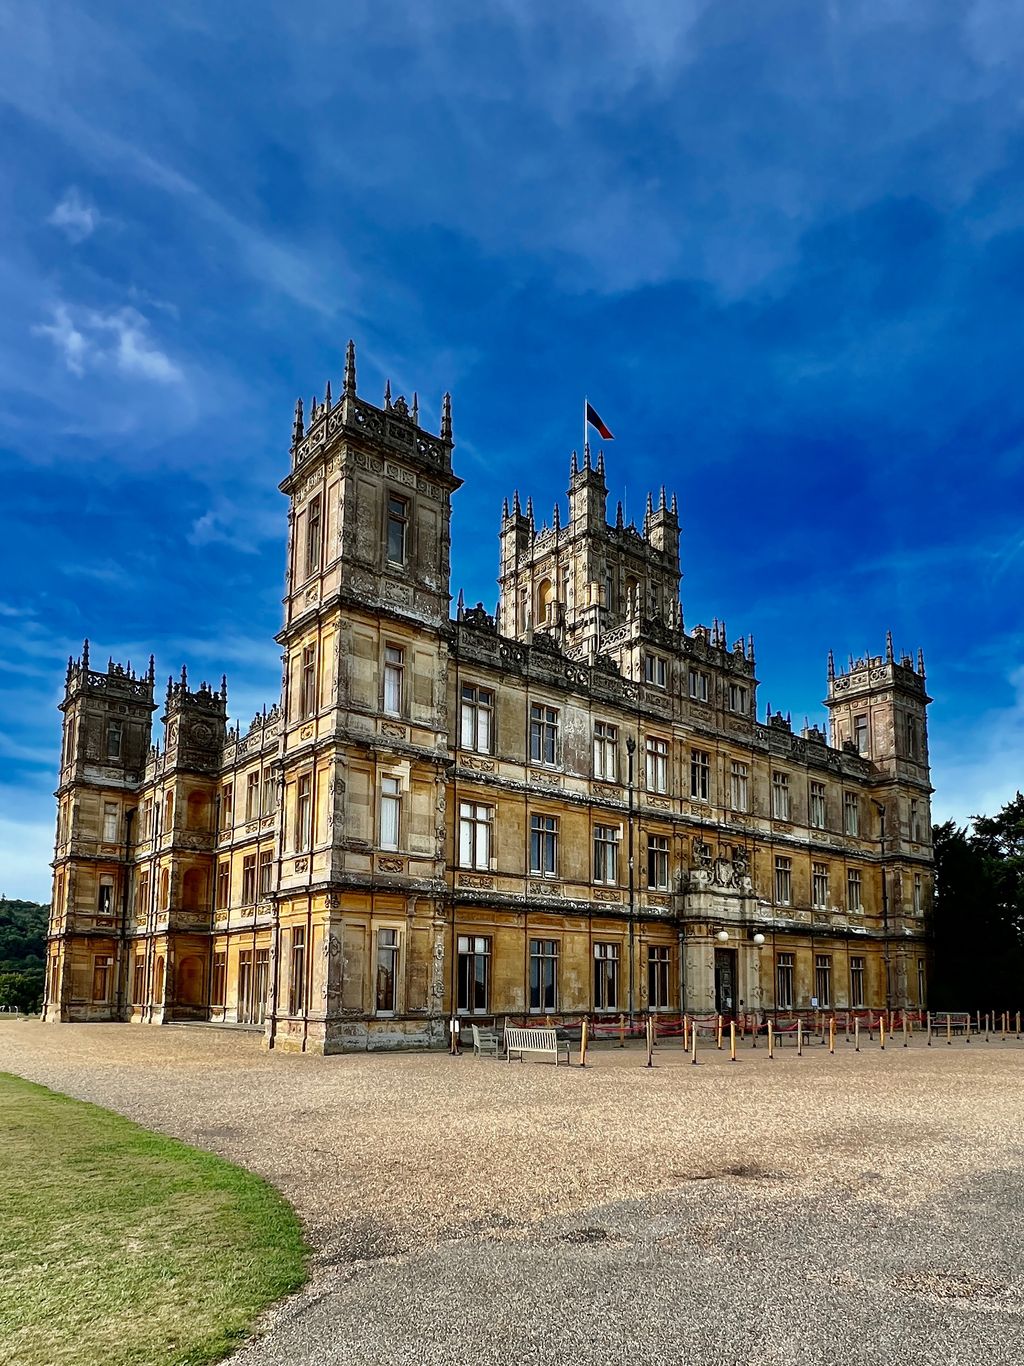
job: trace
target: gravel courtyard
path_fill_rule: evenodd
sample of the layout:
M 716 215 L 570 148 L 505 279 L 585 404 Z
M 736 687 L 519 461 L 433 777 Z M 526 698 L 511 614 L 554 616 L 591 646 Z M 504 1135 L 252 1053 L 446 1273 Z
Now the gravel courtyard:
M 782 1049 L 771 1063 L 763 1047 L 742 1049 L 737 1065 L 710 1047 L 693 1068 L 677 1044 L 660 1048 L 649 1072 L 638 1049 L 598 1048 L 585 1069 L 417 1054 L 305 1058 L 263 1053 L 256 1036 L 208 1029 L 2 1022 L 0 1068 L 107 1107 L 249 1166 L 280 1186 L 304 1220 L 316 1254 L 310 1287 L 274 1314 L 268 1333 L 235 1356 L 236 1366 L 377 1363 L 619 1363 L 721 1366 L 924 1363 L 1019 1363 L 1024 1325 L 1023 1044 L 1016 1041 L 888 1048 Z

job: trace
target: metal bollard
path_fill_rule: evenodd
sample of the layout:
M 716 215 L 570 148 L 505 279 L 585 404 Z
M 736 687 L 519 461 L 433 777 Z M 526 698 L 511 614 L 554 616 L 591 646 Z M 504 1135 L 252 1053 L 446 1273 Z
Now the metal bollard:
M 798 1018 L 797 1023 L 797 1056 L 802 1056 L 802 1020 Z
M 834 1055 L 835 1051 L 835 1017 L 831 1016 L 829 1022 L 829 1053 Z
M 691 1026 L 691 1056 L 693 1065 L 697 1065 L 697 1026 L 695 1020 Z
M 586 1067 L 586 1058 L 588 1043 L 588 1032 L 589 1022 L 585 1016 L 582 1021 L 581 1030 L 580 1053 L 580 1058 L 579 1067 Z
M 768 1057 L 770 1061 L 774 1058 L 773 1033 L 773 1027 L 772 1022 L 770 1019 L 767 1024 L 767 1037 Z
M 932 1047 L 932 1018 L 930 1010 L 926 1016 L 926 1024 L 927 1046 Z
M 736 1034 L 735 1021 L 730 1019 L 730 1061 L 734 1063 L 737 1061 L 736 1052 Z
M 722 1048 L 723 1026 L 723 1020 L 721 1014 L 717 1015 L 716 1040 L 717 1047 L 720 1051 Z
M 854 1036 L 855 1048 L 855 1053 L 860 1051 L 859 1039 L 860 1027 L 860 1022 L 859 1017 L 855 1017 L 855 1024 Z
M 883 1052 L 885 1048 L 886 1028 L 886 1024 L 884 1015 L 881 1015 L 879 1022 L 880 1048 Z

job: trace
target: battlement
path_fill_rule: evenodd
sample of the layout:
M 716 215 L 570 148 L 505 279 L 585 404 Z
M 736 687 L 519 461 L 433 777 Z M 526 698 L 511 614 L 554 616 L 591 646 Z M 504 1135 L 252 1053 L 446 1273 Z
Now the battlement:
M 889 689 L 894 689 L 913 694 L 927 702 L 923 651 L 918 649 L 916 664 L 912 656 L 904 651 L 897 660 L 893 646 L 892 633 L 887 632 L 885 653 L 876 655 L 866 654 L 856 658 L 850 653 L 847 668 L 837 671 L 833 651 L 828 654 L 828 702 L 846 697 Z
M 85 638 L 82 653 L 77 660 L 69 655 L 65 683 L 65 697 L 61 709 L 84 692 L 104 695 L 112 699 L 154 703 L 155 661 L 151 654 L 147 671 L 141 675 L 136 674 L 128 660 L 124 666 L 110 658 L 105 672 L 91 668 L 89 640 Z
M 207 681 L 202 681 L 195 691 L 188 686 L 187 667 L 183 665 L 179 682 L 169 675 L 165 704 L 166 711 L 183 710 L 206 712 L 222 721 L 226 719 L 227 709 L 227 692 L 226 675 L 222 675 L 221 686 L 216 691 Z

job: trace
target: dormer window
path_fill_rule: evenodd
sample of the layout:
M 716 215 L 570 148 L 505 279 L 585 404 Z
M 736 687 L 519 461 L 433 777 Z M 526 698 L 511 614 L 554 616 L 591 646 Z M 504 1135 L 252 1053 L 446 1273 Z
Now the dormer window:
M 387 505 L 386 546 L 386 556 L 389 563 L 400 565 L 406 564 L 407 550 L 409 505 L 408 500 L 396 495 L 389 495 Z
M 648 653 L 644 658 L 644 676 L 645 682 L 652 686 L 664 689 L 666 685 L 666 660 L 662 657 Z

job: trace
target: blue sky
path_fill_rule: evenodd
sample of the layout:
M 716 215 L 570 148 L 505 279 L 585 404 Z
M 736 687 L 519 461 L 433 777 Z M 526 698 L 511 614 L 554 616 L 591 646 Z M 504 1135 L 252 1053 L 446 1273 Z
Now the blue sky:
M 585 391 L 617 436 L 607 453 L 611 491 L 639 516 L 648 487 L 665 482 L 679 493 L 687 625 L 725 616 L 731 634 L 756 633 L 761 704 L 820 718 L 827 653 L 881 651 L 889 627 L 899 648 L 926 650 L 937 817 L 993 810 L 1016 791 L 1024 765 L 1024 477 L 1024 119 L 1020 98 L 1024 14 L 1011 3 L 860 3 L 856 0 L 618 0 L 561 6 L 514 0 L 245 6 L 94 4 L 0 1 L 0 474 L 3 490 L 0 592 L 0 891 L 47 899 L 63 664 L 88 633 L 96 659 L 157 656 L 158 672 L 228 673 L 231 712 L 244 720 L 277 689 L 285 505 L 275 486 L 284 473 L 294 397 L 338 387 L 345 339 L 357 339 L 361 392 L 419 391 L 424 419 L 436 426 L 441 392 L 452 389 L 460 491 L 454 520 L 453 587 L 494 607 L 500 499 L 517 484 L 545 517 L 564 490 Z

